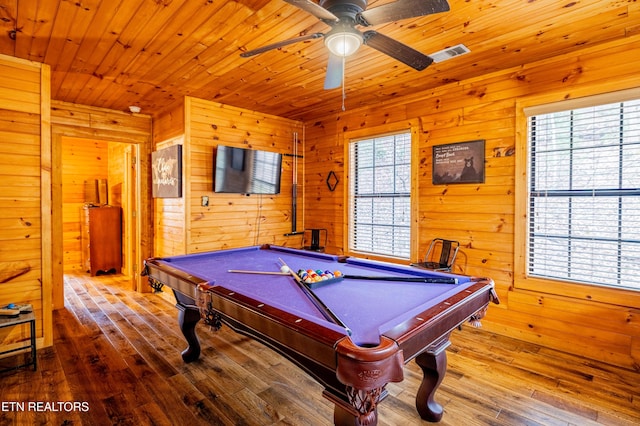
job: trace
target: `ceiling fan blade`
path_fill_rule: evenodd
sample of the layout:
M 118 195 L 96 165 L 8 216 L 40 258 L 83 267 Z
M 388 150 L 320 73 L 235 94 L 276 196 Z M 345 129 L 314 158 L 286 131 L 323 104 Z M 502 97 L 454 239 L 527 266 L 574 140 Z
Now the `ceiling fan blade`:
M 449 11 L 450 9 L 447 0 L 397 0 L 397 1 L 367 10 L 362 12 L 357 16 L 357 20 L 360 25 L 367 26 L 397 21 L 410 18 L 424 16 L 437 13 Z
M 284 1 L 305 11 L 316 17 L 321 20 L 330 21 L 338 21 L 338 17 L 337 17 L 331 12 L 315 3 L 310 0 L 284 0 Z
M 389 37 L 371 30 L 363 33 L 364 40 L 364 44 L 377 50 L 419 71 L 423 70 L 433 63 L 432 58 L 408 46 Z
M 341 86 L 343 78 L 344 62 L 344 57 L 337 56 L 330 53 L 329 60 L 327 66 L 324 88 L 326 90 L 333 89 Z
M 275 43 L 268 45 L 252 50 L 244 52 L 239 55 L 242 57 L 250 57 L 270 50 L 277 49 L 281 48 L 288 45 L 312 39 L 324 37 L 324 33 L 314 33 L 310 34 L 287 40 Z

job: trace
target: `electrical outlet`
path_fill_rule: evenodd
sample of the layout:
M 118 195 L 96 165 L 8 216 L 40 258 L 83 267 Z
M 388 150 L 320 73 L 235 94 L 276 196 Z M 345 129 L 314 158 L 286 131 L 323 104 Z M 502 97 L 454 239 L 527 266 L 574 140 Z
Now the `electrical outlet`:
M 202 196 L 202 206 L 207 207 L 209 204 L 209 197 L 207 196 Z

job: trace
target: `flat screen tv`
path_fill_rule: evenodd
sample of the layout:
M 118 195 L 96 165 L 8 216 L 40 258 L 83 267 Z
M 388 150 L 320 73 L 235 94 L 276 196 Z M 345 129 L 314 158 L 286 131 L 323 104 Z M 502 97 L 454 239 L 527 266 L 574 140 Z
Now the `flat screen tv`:
M 282 159 L 282 154 L 265 151 L 219 145 L 215 151 L 214 192 L 221 193 L 256 194 L 278 194 L 280 190 Z

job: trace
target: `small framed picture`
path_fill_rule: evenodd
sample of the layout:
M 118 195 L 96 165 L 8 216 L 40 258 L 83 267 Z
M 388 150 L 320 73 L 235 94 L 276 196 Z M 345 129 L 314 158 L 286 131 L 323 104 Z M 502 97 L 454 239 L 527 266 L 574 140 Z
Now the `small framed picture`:
M 152 196 L 155 198 L 180 198 L 182 195 L 182 181 L 181 177 L 182 170 L 181 145 L 175 145 L 156 151 L 152 152 Z
M 485 140 L 475 140 L 456 143 L 433 146 L 433 166 L 432 181 L 434 185 L 441 184 L 468 183 L 484 183 L 485 177 Z

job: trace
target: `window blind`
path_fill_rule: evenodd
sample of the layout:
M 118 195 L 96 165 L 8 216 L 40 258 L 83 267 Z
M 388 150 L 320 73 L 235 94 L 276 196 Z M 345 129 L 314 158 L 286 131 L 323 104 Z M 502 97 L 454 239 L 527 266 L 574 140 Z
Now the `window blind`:
M 279 190 L 280 181 L 280 175 L 281 159 L 280 154 L 258 150 L 253 152 L 253 163 L 251 166 L 252 181 L 256 192 L 269 194 Z
M 350 210 L 349 233 L 350 250 L 410 259 L 411 191 L 411 133 L 407 133 L 382 136 L 350 143 Z
M 529 193 L 527 265 L 529 275 L 570 281 L 640 290 L 640 284 L 637 279 L 640 260 L 640 99 L 550 113 L 529 117 Z

